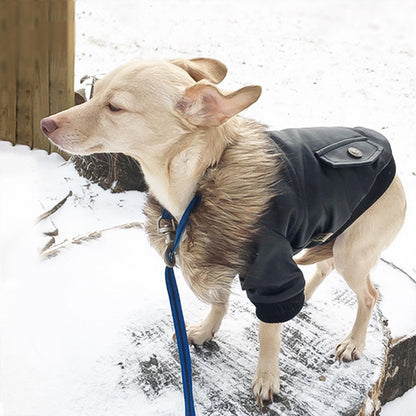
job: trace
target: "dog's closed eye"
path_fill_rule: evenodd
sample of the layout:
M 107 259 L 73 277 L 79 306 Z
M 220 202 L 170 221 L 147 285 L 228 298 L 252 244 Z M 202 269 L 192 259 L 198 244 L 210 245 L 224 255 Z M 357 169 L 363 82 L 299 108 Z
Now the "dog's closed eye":
M 118 112 L 122 110 L 122 109 L 110 103 L 109 102 L 107 106 L 111 112 Z

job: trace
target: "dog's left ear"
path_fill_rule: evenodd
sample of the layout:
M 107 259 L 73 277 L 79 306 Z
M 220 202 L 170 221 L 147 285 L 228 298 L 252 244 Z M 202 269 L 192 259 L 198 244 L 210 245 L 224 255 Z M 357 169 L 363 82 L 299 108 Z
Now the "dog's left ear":
M 261 86 L 248 86 L 227 95 L 222 94 L 215 86 L 206 83 L 200 82 L 186 89 L 184 94 L 178 102 L 176 106 L 177 111 L 190 123 L 198 126 L 213 127 L 220 125 L 252 104 L 257 101 L 261 93 Z
M 223 80 L 227 73 L 227 69 L 225 65 L 221 62 L 217 60 L 208 58 L 195 58 L 190 60 L 182 59 L 171 60 L 170 63 L 178 66 L 186 71 L 197 82 L 203 79 L 205 79 L 215 84 L 217 84 Z

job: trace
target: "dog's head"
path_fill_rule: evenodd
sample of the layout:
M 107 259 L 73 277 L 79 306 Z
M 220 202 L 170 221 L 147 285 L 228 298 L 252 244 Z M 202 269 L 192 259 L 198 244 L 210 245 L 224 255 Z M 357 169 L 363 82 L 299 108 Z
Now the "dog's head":
M 249 86 L 227 95 L 222 93 L 215 85 L 225 77 L 227 70 L 224 64 L 214 59 L 199 58 L 190 60 L 154 61 L 141 61 L 128 63 L 115 70 L 96 83 L 93 98 L 87 102 L 41 120 L 41 130 L 51 141 L 62 149 L 70 153 L 85 155 L 96 153 L 118 152 L 136 156 L 152 152 L 163 152 L 172 140 L 177 139 L 186 132 L 202 128 L 216 128 L 257 100 L 261 92 L 261 88 L 257 86 Z

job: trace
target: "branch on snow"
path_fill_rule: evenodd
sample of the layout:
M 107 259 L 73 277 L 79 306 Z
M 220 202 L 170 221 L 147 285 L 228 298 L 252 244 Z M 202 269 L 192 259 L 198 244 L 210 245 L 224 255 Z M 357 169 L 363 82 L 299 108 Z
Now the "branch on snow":
M 120 229 L 143 228 L 143 224 L 136 222 L 129 223 L 123 224 L 111 227 L 96 231 L 91 232 L 87 234 L 75 237 L 70 240 L 66 240 L 58 244 L 54 245 L 53 244 L 45 246 L 40 252 L 41 258 L 50 258 L 56 256 L 59 252 L 61 250 L 68 247 L 73 244 L 80 244 L 84 242 L 97 239 L 101 237 L 103 233 L 111 230 Z
M 53 207 L 49 210 L 42 214 L 35 220 L 35 224 L 37 224 L 50 216 L 60 209 L 65 203 L 69 197 L 73 195 L 72 191 L 70 191 L 66 197 L 59 202 Z
M 415 277 L 414 277 L 401 268 L 397 266 L 397 265 L 392 262 L 387 260 L 382 257 L 381 256 L 380 260 L 389 265 L 395 269 L 399 271 L 404 274 L 414 282 L 416 282 L 416 281 Z

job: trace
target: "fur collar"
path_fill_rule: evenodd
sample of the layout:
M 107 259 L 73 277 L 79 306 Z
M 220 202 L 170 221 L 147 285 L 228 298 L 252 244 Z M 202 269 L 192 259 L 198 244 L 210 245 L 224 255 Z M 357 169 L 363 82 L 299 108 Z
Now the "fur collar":
M 274 143 L 268 136 L 264 126 L 249 120 L 240 119 L 239 127 L 234 132 L 218 163 L 207 169 L 198 182 L 197 191 L 202 197 L 201 202 L 191 216 L 187 230 L 177 253 L 177 259 L 185 278 L 197 296 L 205 302 L 222 302 L 230 289 L 231 283 L 236 274 L 244 272 L 252 255 L 250 247 L 257 231 L 259 220 L 268 207 L 271 200 L 276 194 L 276 183 L 278 179 L 279 157 Z M 164 237 L 157 233 L 156 222 L 163 208 L 150 192 L 145 208 L 146 220 L 146 229 L 153 247 L 162 255 L 165 249 Z

